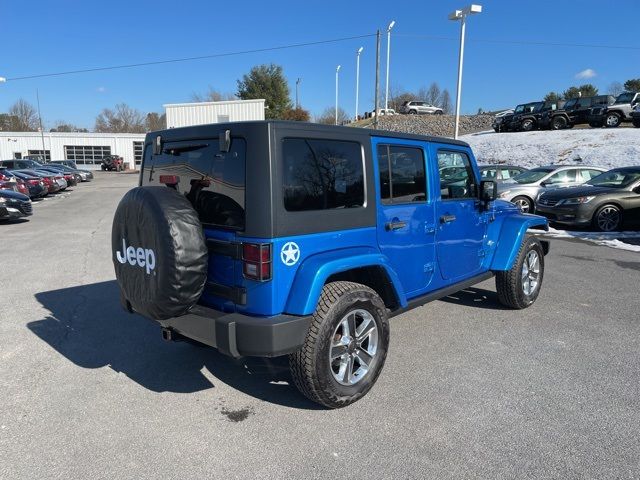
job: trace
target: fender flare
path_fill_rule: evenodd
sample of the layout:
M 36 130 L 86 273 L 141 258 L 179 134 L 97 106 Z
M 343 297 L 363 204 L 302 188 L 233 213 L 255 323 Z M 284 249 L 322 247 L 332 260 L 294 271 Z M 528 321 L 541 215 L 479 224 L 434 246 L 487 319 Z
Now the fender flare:
M 528 229 L 536 227 L 548 230 L 548 223 L 546 218 L 537 215 L 525 214 L 516 214 L 507 216 L 503 221 L 498 242 L 492 260 L 490 268 L 493 271 L 507 271 L 511 269 L 515 262 L 518 252 L 525 237 Z
M 323 288 L 327 280 L 331 275 L 362 267 L 376 266 L 383 268 L 387 275 L 401 307 L 407 307 L 406 296 L 397 274 L 391 266 L 387 257 L 371 248 L 359 247 L 353 247 L 314 255 L 304 260 L 297 271 L 286 303 L 285 312 L 294 315 L 311 315 L 315 310 Z

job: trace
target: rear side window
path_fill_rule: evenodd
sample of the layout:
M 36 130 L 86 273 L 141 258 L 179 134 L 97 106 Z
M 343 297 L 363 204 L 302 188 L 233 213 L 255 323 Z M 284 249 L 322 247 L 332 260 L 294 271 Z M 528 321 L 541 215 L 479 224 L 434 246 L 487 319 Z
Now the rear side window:
M 363 157 L 361 146 L 358 142 L 296 138 L 285 138 L 283 142 L 283 184 L 284 206 L 287 211 L 301 211 L 335 209 L 362 207 L 365 203 Z
M 219 140 L 211 139 L 170 142 L 165 142 L 160 155 L 151 155 L 152 150 L 149 144 L 145 150 L 142 180 L 144 185 L 163 185 L 166 181 L 166 177 L 175 176 L 179 180 L 175 188 L 190 200 L 197 212 L 203 224 L 239 230 L 244 229 L 245 213 L 245 175 L 246 141 L 241 138 L 233 138 L 228 152 L 219 152 Z
M 381 200 L 383 204 L 393 204 L 426 201 L 426 184 L 424 155 L 422 149 L 404 146 L 378 145 L 377 153 L 380 176 L 379 180 Z

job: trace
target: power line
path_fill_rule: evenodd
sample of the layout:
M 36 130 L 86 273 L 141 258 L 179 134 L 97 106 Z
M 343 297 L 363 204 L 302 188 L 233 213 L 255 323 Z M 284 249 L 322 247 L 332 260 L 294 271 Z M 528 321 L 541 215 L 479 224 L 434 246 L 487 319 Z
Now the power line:
M 529 41 L 507 40 L 479 39 L 467 39 L 467 42 L 500 44 L 523 45 L 554 47 L 566 47 L 589 48 L 614 49 L 627 50 L 640 50 L 640 46 L 603 45 L 601 44 L 581 44 L 563 43 L 541 42 Z M 407 34 L 395 33 L 394 37 L 401 37 L 420 38 L 432 40 L 447 40 L 458 41 L 457 37 L 436 36 L 419 34 Z
M 375 37 L 376 33 L 309 42 L 270 47 L 232 52 L 220 53 L 198 56 L 173 59 L 144 62 L 129 64 L 90 68 L 50 73 L 39 74 L 6 78 L 6 82 L 38 78 L 60 76 L 83 73 L 141 67 L 146 66 L 175 63 L 234 56 L 295 48 L 340 42 L 371 37 Z

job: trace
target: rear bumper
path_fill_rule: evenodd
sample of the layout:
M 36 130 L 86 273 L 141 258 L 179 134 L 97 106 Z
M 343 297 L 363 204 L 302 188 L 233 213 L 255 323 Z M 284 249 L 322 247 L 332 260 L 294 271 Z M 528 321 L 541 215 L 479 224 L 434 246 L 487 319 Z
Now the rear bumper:
M 248 356 L 275 357 L 291 353 L 299 349 L 304 342 L 311 320 L 311 316 L 296 316 L 283 314 L 271 317 L 256 317 L 235 313 L 225 313 L 198 305 L 192 309 L 190 313 L 186 315 L 165 320 L 159 322 L 163 328 L 163 334 L 167 340 L 179 340 L 181 336 L 217 348 L 221 353 L 234 357 Z

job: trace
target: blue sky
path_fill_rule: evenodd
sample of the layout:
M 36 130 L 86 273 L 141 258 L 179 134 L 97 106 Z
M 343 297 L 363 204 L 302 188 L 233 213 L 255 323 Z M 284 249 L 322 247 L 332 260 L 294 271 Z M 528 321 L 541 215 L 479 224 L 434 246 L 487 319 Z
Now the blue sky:
M 391 51 L 391 87 L 415 90 L 434 81 L 455 96 L 459 24 L 447 20 L 448 13 L 468 3 L 460 0 L 383 1 L 267 1 L 221 2 L 185 0 L 181 2 L 111 0 L 106 2 L 3 0 L 2 5 L 4 55 L 0 61 L 0 76 L 10 78 L 37 74 L 229 52 L 369 34 L 395 20 Z M 468 20 L 462 105 L 462 112 L 475 113 L 478 108 L 497 109 L 540 98 L 550 90 L 559 91 L 588 80 L 604 91 L 611 82 L 640 77 L 638 62 L 640 50 L 503 43 L 498 42 L 530 42 L 640 46 L 634 21 L 640 15 L 640 0 L 595 1 L 543 0 L 484 0 L 484 12 Z M 35 104 L 37 88 L 40 93 L 42 113 L 46 129 L 60 119 L 91 129 L 100 110 L 124 102 L 144 112 L 162 111 L 162 104 L 189 101 L 193 92 L 205 92 L 209 86 L 223 92 L 235 93 L 237 80 L 254 65 L 271 62 L 282 65 L 294 96 L 296 78 L 301 77 L 301 104 L 315 114 L 334 104 L 335 65 L 340 64 L 340 106 L 353 114 L 355 99 L 355 51 L 363 45 L 361 61 L 360 110 L 371 109 L 374 97 L 375 37 L 337 43 L 163 65 L 6 82 L 0 85 L 0 113 L 21 97 Z M 383 89 L 386 36 L 382 43 L 381 85 Z M 589 69 L 592 78 L 577 80 L 576 75 Z

